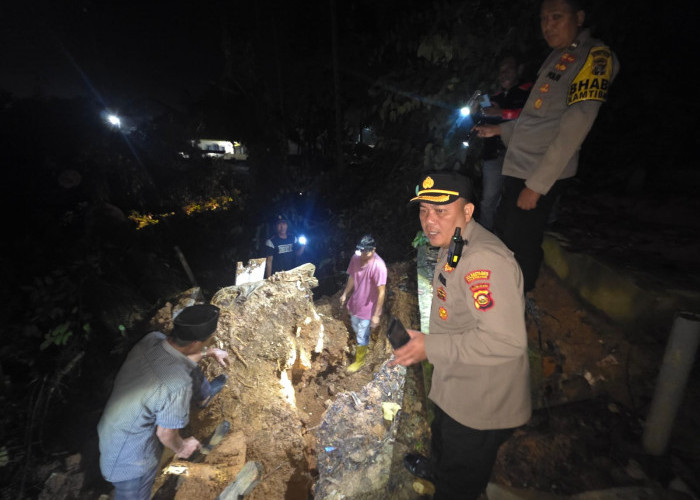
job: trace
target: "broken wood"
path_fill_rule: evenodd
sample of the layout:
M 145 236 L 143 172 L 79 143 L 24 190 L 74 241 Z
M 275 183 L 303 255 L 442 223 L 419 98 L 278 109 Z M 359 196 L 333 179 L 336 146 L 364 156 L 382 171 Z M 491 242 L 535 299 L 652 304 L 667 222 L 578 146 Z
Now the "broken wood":
M 251 492 L 252 490 L 259 482 L 263 469 L 261 464 L 253 461 L 248 461 L 243 467 L 236 477 L 237 478 L 225 488 L 217 498 L 217 500 L 238 500 L 240 496 L 244 496 Z
M 236 376 L 236 380 L 238 380 L 241 384 L 242 385 L 248 388 L 253 389 L 256 387 L 246 382 L 239 376 Z
M 243 363 L 246 368 L 248 368 L 248 364 L 247 363 L 243 358 L 239 351 L 233 346 L 231 344 L 230 348 L 239 360 Z
M 174 249 L 193 287 L 198 287 L 196 280 L 192 271 L 184 255 L 178 246 L 174 246 Z

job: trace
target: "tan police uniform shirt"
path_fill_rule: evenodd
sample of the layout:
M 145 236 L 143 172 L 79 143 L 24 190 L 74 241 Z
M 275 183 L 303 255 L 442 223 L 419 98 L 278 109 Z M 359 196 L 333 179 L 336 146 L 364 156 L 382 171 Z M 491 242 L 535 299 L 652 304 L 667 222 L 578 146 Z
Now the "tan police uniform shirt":
M 583 30 L 569 48 L 553 50 L 540 68 L 537 79 L 518 119 L 501 124 L 501 137 L 507 148 L 502 174 L 526 180 L 526 186 L 538 193 L 545 195 L 557 180 L 573 177 L 577 171 L 580 147 L 591 129 L 602 103 L 607 100 L 609 87 L 619 71 L 620 65 L 614 53 L 602 41 L 591 38 L 589 30 Z
M 527 422 L 531 414 L 531 402 L 526 328 L 525 323 L 522 273 L 512 253 L 497 237 L 472 220 L 465 229 L 465 244 L 460 261 L 455 268 L 447 266 L 447 250 L 441 250 L 435 270 L 429 332 L 425 339 L 425 347 L 428 359 L 434 366 L 429 397 L 452 418 L 466 426 L 477 429 L 499 429 L 517 427 Z

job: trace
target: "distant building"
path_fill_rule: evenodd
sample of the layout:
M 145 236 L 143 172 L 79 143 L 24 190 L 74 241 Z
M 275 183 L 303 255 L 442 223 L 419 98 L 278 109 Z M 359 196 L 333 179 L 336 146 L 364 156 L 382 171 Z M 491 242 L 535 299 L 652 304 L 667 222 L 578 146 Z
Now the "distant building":
M 191 144 L 193 148 L 203 151 L 202 156 L 227 160 L 245 161 L 248 157 L 248 152 L 246 147 L 237 141 L 231 141 L 208 139 L 201 139 L 197 140 L 192 140 Z

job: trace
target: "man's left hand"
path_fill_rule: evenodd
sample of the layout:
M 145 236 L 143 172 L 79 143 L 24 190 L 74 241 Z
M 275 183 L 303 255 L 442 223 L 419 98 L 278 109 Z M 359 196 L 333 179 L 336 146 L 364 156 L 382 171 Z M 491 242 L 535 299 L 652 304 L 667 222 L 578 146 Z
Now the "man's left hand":
M 215 358 L 218 363 L 225 368 L 228 367 L 229 361 L 229 353 L 221 349 L 215 348 L 211 348 L 207 350 L 207 356 Z
M 376 328 L 379 324 L 380 319 L 380 315 L 379 315 L 376 314 L 372 316 L 370 322 L 370 327 L 372 328 Z
M 540 194 L 525 186 L 521 192 L 518 198 L 517 203 L 517 207 L 523 210 L 531 210 L 535 208 L 540 196 Z
M 407 331 L 411 339 L 408 343 L 394 351 L 394 358 L 389 364 L 389 366 L 393 366 L 397 365 L 408 366 L 427 359 L 427 355 L 425 351 L 425 334 L 418 331 L 407 329 Z

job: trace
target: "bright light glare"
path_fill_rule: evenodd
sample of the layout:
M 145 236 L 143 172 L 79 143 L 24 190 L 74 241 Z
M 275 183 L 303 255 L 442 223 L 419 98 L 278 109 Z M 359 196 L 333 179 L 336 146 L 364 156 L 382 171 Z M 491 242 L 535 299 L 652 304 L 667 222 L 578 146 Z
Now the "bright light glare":
M 304 235 L 300 236 L 298 240 L 300 245 L 306 245 L 307 243 L 307 239 Z
M 112 125 L 116 127 L 120 127 L 121 124 L 120 119 L 118 116 L 111 114 L 107 116 L 107 121 Z
M 470 114 L 470 108 L 467 106 L 460 108 L 460 115 L 464 117 L 469 116 Z
M 469 147 L 469 142 L 467 141 L 463 141 L 462 144 L 465 148 Z

